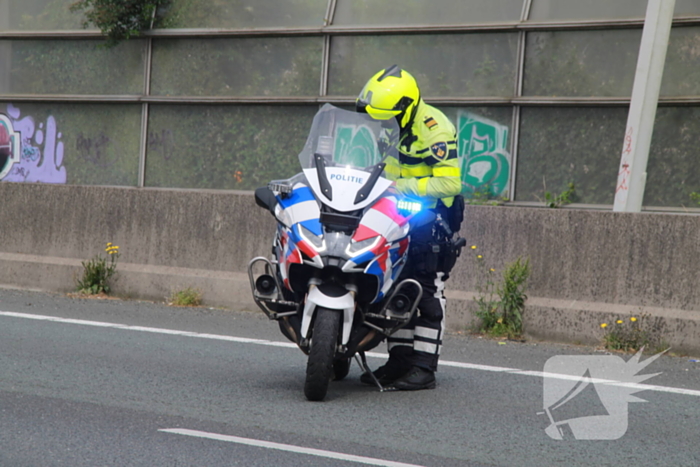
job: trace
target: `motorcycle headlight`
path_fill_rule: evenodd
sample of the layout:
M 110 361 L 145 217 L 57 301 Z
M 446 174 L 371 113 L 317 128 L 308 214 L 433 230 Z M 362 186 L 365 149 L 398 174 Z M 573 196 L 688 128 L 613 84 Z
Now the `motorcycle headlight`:
M 312 246 L 318 252 L 325 251 L 326 247 L 325 239 L 322 236 L 318 236 L 302 225 L 299 225 L 299 231 L 302 239 Z
M 363 240 L 359 242 L 352 242 L 348 245 L 346 249 L 346 253 L 349 257 L 353 257 L 359 255 L 376 247 L 383 238 L 382 236 L 377 236 L 367 239 Z

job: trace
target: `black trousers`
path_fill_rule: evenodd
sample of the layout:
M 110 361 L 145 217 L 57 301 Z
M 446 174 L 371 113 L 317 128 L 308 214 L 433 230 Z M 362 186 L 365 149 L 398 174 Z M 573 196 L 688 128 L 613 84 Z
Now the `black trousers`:
M 434 226 L 431 224 L 411 232 L 411 243 L 412 247 L 408 262 L 399 279 L 412 278 L 419 282 L 424 290 L 418 305 L 418 310 L 409 324 L 388 338 L 388 346 L 391 362 L 407 368 L 417 366 L 430 371 L 436 371 L 445 329 L 445 312 L 446 300 L 444 296 L 444 272 L 425 270 L 425 258 L 412 252 L 416 251 L 425 250 L 425 246 L 433 241 L 433 232 Z M 444 217 L 447 213 L 437 210 Z

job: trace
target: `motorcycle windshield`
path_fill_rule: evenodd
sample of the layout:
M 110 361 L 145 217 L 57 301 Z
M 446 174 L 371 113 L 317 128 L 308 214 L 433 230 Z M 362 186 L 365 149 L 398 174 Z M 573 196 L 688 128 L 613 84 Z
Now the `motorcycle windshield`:
M 382 162 L 388 157 L 395 158 L 397 144 L 399 136 L 399 128 L 396 119 L 392 118 L 388 120 L 375 120 L 367 114 L 344 110 L 326 103 L 319 111 L 314 118 L 311 130 L 304 147 L 299 156 L 299 160 L 303 169 L 316 168 L 317 162 L 315 155 L 321 155 L 327 167 L 345 167 L 371 172 L 373 167 Z
M 326 103 L 315 116 L 306 144 L 299 155 L 299 160 L 311 188 L 321 202 L 338 211 L 346 212 L 364 208 L 379 197 L 391 184 L 391 180 L 398 178 L 397 144 L 399 137 L 399 128 L 395 119 L 385 120 L 376 120 L 366 114 L 344 110 Z

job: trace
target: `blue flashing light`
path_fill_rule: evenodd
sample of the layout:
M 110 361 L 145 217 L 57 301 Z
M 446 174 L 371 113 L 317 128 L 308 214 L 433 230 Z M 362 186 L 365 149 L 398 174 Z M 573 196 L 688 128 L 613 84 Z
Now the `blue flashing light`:
M 402 211 L 406 211 L 413 214 L 422 211 L 422 204 L 416 201 L 402 200 L 397 201 L 397 209 Z

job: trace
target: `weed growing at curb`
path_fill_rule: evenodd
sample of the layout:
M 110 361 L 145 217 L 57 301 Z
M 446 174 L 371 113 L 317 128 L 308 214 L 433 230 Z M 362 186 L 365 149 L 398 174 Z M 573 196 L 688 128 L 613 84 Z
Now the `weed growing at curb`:
M 504 336 L 511 339 L 518 338 L 522 335 L 522 315 L 527 297 L 525 292 L 530 272 L 529 259 L 524 260 L 520 258 L 506 266 L 501 277 L 502 281 L 498 282 L 496 278 L 496 270 L 487 266 L 482 254 L 478 254 L 476 245 L 470 248 L 475 254 L 478 281 L 476 287 L 478 294 L 476 299 L 477 309 L 475 313 L 481 321 L 479 331 L 494 336 Z
M 669 347 L 668 343 L 664 340 L 662 331 L 659 323 L 651 323 L 651 317 L 647 314 L 643 314 L 638 317 L 633 316 L 625 319 L 619 318 L 610 323 L 601 323 L 600 326 L 604 331 L 603 340 L 603 344 L 606 349 L 615 351 L 632 352 L 636 352 L 644 348 L 649 349 L 654 353 L 658 353 L 667 350 Z
M 119 247 L 107 242 L 105 250 L 109 257 L 109 261 L 99 254 L 91 259 L 81 263 L 83 267 L 83 273 L 81 278 L 76 280 L 77 285 L 76 290 L 84 295 L 109 294 L 110 290 L 109 281 L 116 274 L 117 262 L 120 256 Z
M 559 194 L 555 195 L 547 191 L 545 193 L 545 203 L 548 207 L 553 208 L 558 208 L 564 205 L 572 203 L 575 198 L 575 184 L 571 181 L 567 186 L 567 190 L 566 190 Z
M 493 188 L 489 183 L 477 188 L 473 193 L 465 196 L 465 203 L 471 205 L 489 205 L 494 206 L 503 205 L 504 203 L 509 201 L 507 193 L 497 197 L 493 195 Z
M 197 306 L 201 305 L 202 301 L 202 293 L 199 289 L 191 287 L 187 287 L 187 288 L 179 290 L 174 291 L 170 296 L 168 300 L 168 304 L 172 306 Z
M 689 195 L 689 196 L 693 202 L 694 201 L 699 207 L 700 205 L 700 193 L 695 192 L 691 192 Z

